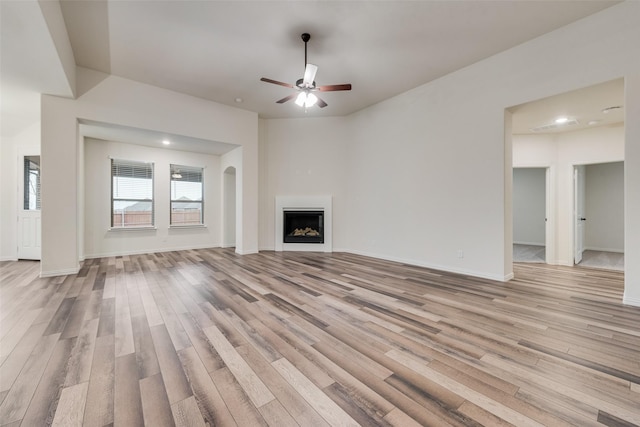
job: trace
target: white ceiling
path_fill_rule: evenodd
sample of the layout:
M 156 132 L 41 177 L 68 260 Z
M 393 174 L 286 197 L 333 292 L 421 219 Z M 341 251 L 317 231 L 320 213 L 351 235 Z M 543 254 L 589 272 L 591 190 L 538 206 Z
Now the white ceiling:
M 131 144 L 148 146 L 157 148 L 160 147 L 177 150 L 216 155 L 222 155 L 238 147 L 237 145 L 167 133 L 99 122 L 85 120 L 81 120 L 79 126 L 81 136 L 108 141 L 114 141 Z M 169 141 L 169 146 L 164 145 L 162 141 Z
M 434 1 L 268 1 L 126 1 L 63 1 L 60 5 L 76 64 L 89 68 L 256 112 L 263 118 L 346 115 L 401 93 L 618 3 L 614 0 L 520 1 L 450 0 Z M 55 83 L 48 82 L 45 71 L 51 68 L 39 54 L 41 50 L 49 56 L 52 49 L 43 50 L 41 29 L 46 27 L 39 23 L 38 34 L 33 35 L 31 22 L 17 22 L 6 30 L 5 4 L 38 6 L 36 1 L 9 2 L 1 0 L 2 6 L 2 96 L 13 90 L 18 79 L 22 94 L 60 93 Z M 329 104 L 325 109 L 313 108 L 306 113 L 292 102 L 280 105 L 274 102 L 291 93 L 291 89 L 258 81 L 262 77 L 293 83 L 302 76 L 304 68 L 304 45 L 300 38 L 302 32 L 309 32 L 308 61 L 319 66 L 317 85 L 352 83 L 353 91 L 324 93 L 320 96 Z M 11 113 L 11 106 L 3 99 L 3 120 Z
M 321 93 L 329 106 L 321 110 L 317 108 L 307 113 L 315 116 L 348 114 L 408 90 L 612 5 L 613 1 L 467 1 L 67 1 L 61 1 L 62 9 L 77 65 L 257 112 L 264 118 L 297 117 L 306 114 L 292 102 L 281 105 L 274 102 L 292 93 L 290 89 L 258 81 L 262 76 L 293 84 L 304 72 L 304 44 L 300 38 L 301 33 L 309 31 L 308 60 L 320 67 L 316 79 L 319 85 L 349 83 L 354 86 L 351 92 Z M 243 98 L 241 105 L 235 102 L 235 98 Z
M 513 107 L 509 109 L 512 113 L 512 134 L 520 134 L 553 133 L 586 129 L 590 127 L 607 126 L 624 122 L 624 81 L 623 78 L 561 94 Z M 559 125 L 554 129 L 549 129 L 542 131 L 535 131 L 531 129 L 553 124 L 557 118 L 564 117 L 572 121 L 577 121 L 577 124 Z

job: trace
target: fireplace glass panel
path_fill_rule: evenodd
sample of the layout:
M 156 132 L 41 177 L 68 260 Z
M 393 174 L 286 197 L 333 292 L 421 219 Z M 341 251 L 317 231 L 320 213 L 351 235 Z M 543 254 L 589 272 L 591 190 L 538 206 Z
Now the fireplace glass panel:
M 283 230 L 284 234 L 283 239 L 283 243 L 324 243 L 324 211 L 284 211 L 283 219 L 284 221 Z

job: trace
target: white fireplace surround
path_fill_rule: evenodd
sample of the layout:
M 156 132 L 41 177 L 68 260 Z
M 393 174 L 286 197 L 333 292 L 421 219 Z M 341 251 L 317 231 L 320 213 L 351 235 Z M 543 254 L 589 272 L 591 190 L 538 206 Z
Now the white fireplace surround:
M 332 196 L 276 196 L 275 203 L 275 251 L 301 251 L 332 252 Z M 284 243 L 283 228 L 283 222 L 284 212 L 289 210 L 302 211 L 324 211 L 324 243 Z

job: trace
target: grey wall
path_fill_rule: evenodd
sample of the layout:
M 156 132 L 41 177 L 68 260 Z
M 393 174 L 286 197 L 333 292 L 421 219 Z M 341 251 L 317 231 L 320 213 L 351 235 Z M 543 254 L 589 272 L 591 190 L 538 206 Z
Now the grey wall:
M 545 246 L 545 168 L 513 168 L 513 239 L 514 243 L 539 245 Z
M 587 220 L 585 226 L 585 238 L 584 245 L 585 249 L 603 250 L 607 251 L 624 252 L 624 162 L 614 162 L 612 163 L 586 165 L 585 183 L 586 187 L 585 204 L 585 212 Z

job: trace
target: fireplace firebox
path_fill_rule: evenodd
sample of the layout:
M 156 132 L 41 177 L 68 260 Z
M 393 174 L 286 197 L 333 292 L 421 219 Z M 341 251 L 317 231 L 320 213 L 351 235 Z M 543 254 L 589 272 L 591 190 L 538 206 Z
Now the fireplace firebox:
M 324 211 L 297 211 L 285 210 L 283 213 L 283 243 L 324 243 Z

